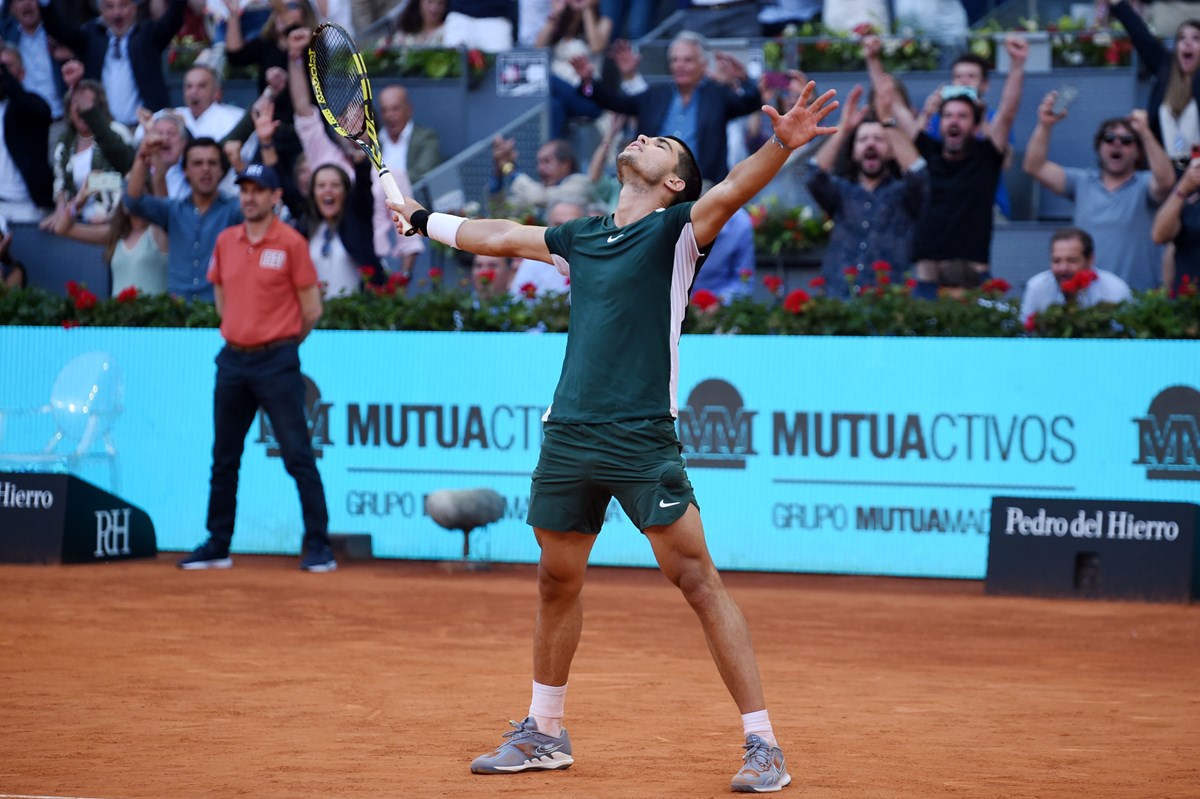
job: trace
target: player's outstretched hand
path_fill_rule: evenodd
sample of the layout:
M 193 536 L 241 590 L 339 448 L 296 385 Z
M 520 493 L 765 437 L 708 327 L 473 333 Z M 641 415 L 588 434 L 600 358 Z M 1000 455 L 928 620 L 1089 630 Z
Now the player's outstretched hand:
M 815 99 L 811 99 L 816 87 L 815 81 L 809 81 L 804 87 L 795 105 L 787 113 L 782 115 L 772 106 L 764 105 L 761 110 L 770 118 L 776 136 L 789 148 L 795 149 L 807 143 L 817 136 L 834 134 L 837 130 L 837 126 L 822 126 L 821 122 L 840 104 L 835 100 L 836 90 L 830 89 Z
M 419 233 L 423 235 L 427 235 L 424 223 L 427 214 L 422 214 L 422 219 L 418 220 L 421 224 L 413 224 L 412 217 L 419 211 L 423 212 L 427 209 L 411 198 L 406 196 L 403 203 L 397 203 L 391 200 L 387 200 L 386 204 L 392 215 L 393 221 L 398 235 L 405 235 L 409 236 Z

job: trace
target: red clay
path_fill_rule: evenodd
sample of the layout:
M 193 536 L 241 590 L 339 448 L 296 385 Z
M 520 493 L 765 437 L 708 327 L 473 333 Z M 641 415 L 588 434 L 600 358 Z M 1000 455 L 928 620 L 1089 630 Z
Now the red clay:
M 385 561 L 347 564 L 330 576 L 299 573 L 294 559 L 240 556 L 228 572 L 180 573 L 166 554 L 155 561 L 76 567 L 0 566 L 0 793 L 117 799 L 463 797 L 720 797 L 740 761 L 741 723 L 713 667 L 694 617 L 674 588 L 653 571 L 593 569 L 585 595 L 585 629 L 566 704 L 577 764 L 561 773 L 482 777 L 468 773 L 471 757 L 496 745 L 508 718 L 522 718 L 528 705 L 535 584 L 532 566 L 499 566 L 488 572 L 463 572 L 432 564 Z M 1200 797 L 1200 608 L 1195 606 L 988 597 L 979 583 L 801 575 L 730 574 L 726 579 L 752 625 L 774 723 L 796 781 L 783 797 L 1055 797 Z

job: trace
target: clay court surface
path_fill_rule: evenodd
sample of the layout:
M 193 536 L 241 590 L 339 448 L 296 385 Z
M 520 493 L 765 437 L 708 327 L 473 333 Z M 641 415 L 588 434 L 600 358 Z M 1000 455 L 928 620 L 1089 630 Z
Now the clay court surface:
M 468 761 L 497 742 L 507 719 L 526 715 L 535 570 L 515 565 L 470 574 L 433 564 L 384 561 L 346 564 L 334 575 L 301 574 L 292 558 L 240 556 L 230 572 L 180 573 L 165 554 L 156 560 L 89 566 L 0 566 L 0 794 L 135 799 L 214 797 L 373 799 L 380 797 L 723 797 L 741 756 L 738 713 L 722 687 L 688 606 L 655 571 L 593 569 L 585 595 L 585 631 L 570 683 L 566 712 L 577 763 L 565 772 L 482 777 L 469 774 Z M 782 797 L 1200 797 L 1200 606 L 990 597 L 977 582 L 796 575 L 728 574 L 727 582 L 752 624 L 772 715 L 795 781 Z

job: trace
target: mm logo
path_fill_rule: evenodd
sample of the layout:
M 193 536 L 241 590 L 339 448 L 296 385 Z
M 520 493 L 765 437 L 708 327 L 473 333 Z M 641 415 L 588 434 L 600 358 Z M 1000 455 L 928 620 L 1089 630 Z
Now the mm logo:
M 717 379 L 709 379 L 698 384 L 689 395 L 686 406 L 679 408 L 678 423 L 683 452 L 689 468 L 710 468 L 745 469 L 747 457 L 757 454 L 753 448 L 752 422 L 757 411 L 745 410 L 740 392 L 728 382 Z
M 1200 481 L 1200 392 L 1189 386 L 1172 386 L 1162 391 L 1153 399 L 1145 416 L 1131 419 L 1138 429 L 1138 457 L 1133 464 L 1147 467 L 1146 477 L 1150 480 L 1183 480 Z
M 311 377 L 301 374 L 305 392 L 304 411 L 309 440 L 312 444 L 314 458 L 323 458 L 323 447 L 333 445 L 329 435 L 329 412 L 333 403 L 322 403 L 319 389 Z M 273 431 L 270 420 L 265 412 L 260 408 L 258 415 L 259 427 L 259 435 L 255 443 L 267 445 L 267 457 L 281 457 L 281 451 Z

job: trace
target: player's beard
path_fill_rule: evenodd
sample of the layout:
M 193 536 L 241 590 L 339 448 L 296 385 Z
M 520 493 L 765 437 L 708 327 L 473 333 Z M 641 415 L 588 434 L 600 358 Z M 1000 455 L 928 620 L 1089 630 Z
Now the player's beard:
M 657 176 L 646 175 L 638 170 L 636 160 L 637 152 L 622 151 L 616 158 L 617 172 L 617 178 L 621 185 L 627 185 L 632 181 L 635 185 L 652 186 L 662 181 L 668 173 L 667 169 Z

